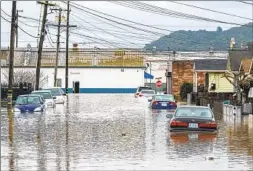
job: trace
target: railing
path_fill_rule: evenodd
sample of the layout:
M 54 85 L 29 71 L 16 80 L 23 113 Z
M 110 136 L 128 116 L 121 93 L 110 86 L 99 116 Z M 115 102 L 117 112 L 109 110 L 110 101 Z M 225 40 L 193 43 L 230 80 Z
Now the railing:
M 232 116 L 233 115 L 241 115 L 242 113 L 241 106 L 237 106 L 225 104 L 223 104 L 223 114 L 226 115 Z
M 118 51 L 69 51 L 69 66 L 106 66 L 135 67 L 144 67 L 144 56 L 138 51 L 127 51 L 123 53 L 115 53 Z M 28 51 L 15 51 L 14 56 L 14 66 L 36 66 L 37 60 L 37 51 Z M 41 66 L 55 66 L 55 57 L 56 53 L 53 51 L 43 51 L 42 55 Z M 2 65 L 8 66 L 9 51 L 1 50 L 1 58 L 3 62 Z M 60 50 L 59 55 L 58 66 L 65 66 L 65 52 Z

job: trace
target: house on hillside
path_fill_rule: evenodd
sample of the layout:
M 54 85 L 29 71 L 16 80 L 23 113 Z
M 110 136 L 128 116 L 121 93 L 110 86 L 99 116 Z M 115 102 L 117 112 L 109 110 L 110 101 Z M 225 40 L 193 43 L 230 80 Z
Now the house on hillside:
M 227 64 L 227 60 L 225 59 L 198 59 L 194 61 L 194 73 L 193 82 L 194 92 L 197 92 L 197 86 L 201 83 L 197 81 L 200 80 L 199 75 L 200 72 L 202 76 L 204 72 L 205 73 L 203 78 L 205 83 L 204 85 L 205 89 L 209 92 L 224 93 L 229 93 L 234 92 L 234 90 L 233 86 L 224 76 L 224 75 L 226 71 Z

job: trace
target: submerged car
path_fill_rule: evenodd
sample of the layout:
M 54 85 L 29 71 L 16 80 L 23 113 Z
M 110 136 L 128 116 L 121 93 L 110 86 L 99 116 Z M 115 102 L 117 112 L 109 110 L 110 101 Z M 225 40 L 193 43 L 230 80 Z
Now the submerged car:
M 34 91 L 30 94 L 35 94 L 40 95 L 45 99 L 45 103 L 46 107 L 53 107 L 53 108 L 55 107 L 55 103 L 56 97 L 52 97 L 54 96 L 50 93 L 52 92 L 48 90 L 36 90 L 38 91 Z
M 151 98 L 155 95 L 155 91 L 153 90 L 143 90 L 139 93 L 139 97 L 144 97 L 148 99 L 148 100 L 153 99 Z
M 217 130 L 217 124 L 215 120 L 214 115 L 212 111 L 209 107 L 203 106 L 182 106 L 178 107 L 174 114 L 169 123 L 169 129 L 171 132 L 190 131 L 207 131 L 216 132 Z
M 152 88 L 151 87 L 143 86 L 139 86 L 136 91 L 135 96 L 134 94 L 135 98 L 138 98 L 141 91 L 144 90 L 152 90 Z
M 154 95 L 151 100 L 149 100 L 150 102 L 149 107 L 152 109 L 158 109 L 175 110 L 177 108 L 177 104 L 173 95 L 169 94 L 160 94 L 158 95 Z
M 26 95 L 22 95 L 18 96 L 15 102 L 14 110 L 12 111 L 17 112 L 22 112 L 20 113 L 29 112 L 44 112 L 45 110 L 45 101 L 41 95 L 32 94 L 28 94 Z
M 58 104 L 64 104 L 65 102 L 65 95 L 66 95 L 61 88 L 55 87 L 54 88 L 46 89 L 43 90 L 47 90 L 51 91 L 51 92 L 53 96 L 54 98 L 55 96 L 55 103 Z

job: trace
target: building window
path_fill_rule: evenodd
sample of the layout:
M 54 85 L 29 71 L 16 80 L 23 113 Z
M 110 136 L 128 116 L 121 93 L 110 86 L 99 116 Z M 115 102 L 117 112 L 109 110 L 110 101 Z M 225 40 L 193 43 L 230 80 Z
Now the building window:
M 62 79 L 58 79 L 60 78 L 56 79 L 56 86 L 58 87 L 62 87 Z

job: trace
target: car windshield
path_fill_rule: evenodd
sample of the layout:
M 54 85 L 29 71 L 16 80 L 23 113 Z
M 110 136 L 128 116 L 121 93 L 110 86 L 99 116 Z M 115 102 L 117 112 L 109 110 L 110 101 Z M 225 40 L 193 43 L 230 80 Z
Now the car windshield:
M 144 90 L 140 92 L 143 94 L 155 94 L 155 92 L 154 91 Z
M 47 92 L 34 92 L 31 94 L 36 94 L 40 95 L 45 99 L 52 99 L 52 97 L 51 93 Z
M 138 92 L 141 92 L 143 90 L 151 90 L 153 88 L 149 87 L 140 87 L 138 90 Z
M 160 96 L 155 96 L 155 100 L 162 101 L 175 101 L 174 97 L 171 95 L 158 95 Z
M 53 96 L 61 96 L 62 94 L 62 92 L 58 89 L 50 89 L 51 92 Z
M 175 114 L 176 117 L 190 117 L 205 118 L 212 118 L 213 116 L 210 110 L 211 109 L 205 108 L 188 108 L 182 107 L 184 108 L 178 108 Z
M 16 101 L 16 104 L 22 104 L 20 105 L 29 104 L 40 104 L 40 98 L 37 96 L 19 96 Z

